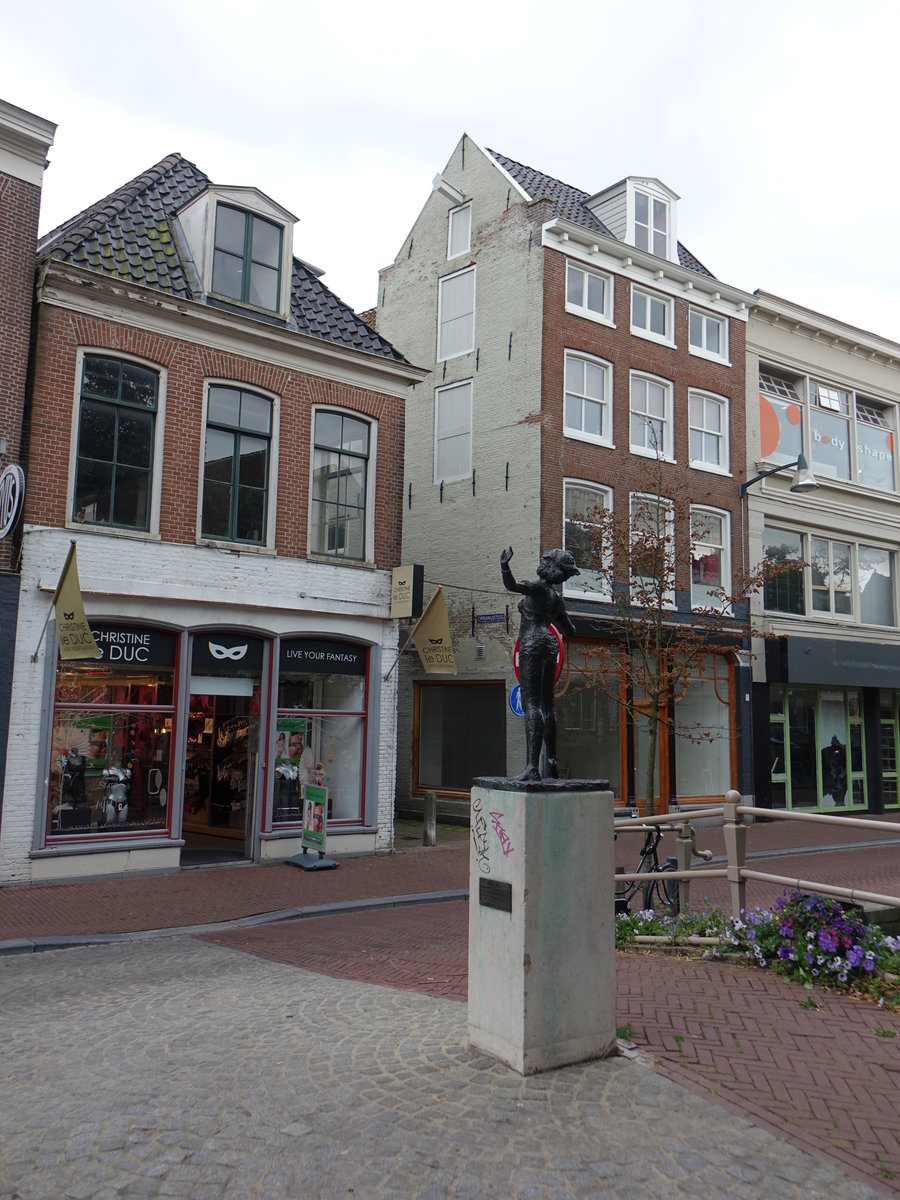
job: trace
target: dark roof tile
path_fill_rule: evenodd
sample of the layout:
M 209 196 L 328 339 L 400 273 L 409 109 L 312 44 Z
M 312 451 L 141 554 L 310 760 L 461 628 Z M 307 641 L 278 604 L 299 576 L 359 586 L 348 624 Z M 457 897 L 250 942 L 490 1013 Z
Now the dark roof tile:
M 529 196 L 533 202 L 546 197 L 551 202 L 555 215 L 606 237 L 615 238 L 615 234 L 587 208 L 587 202 L 593 194 L 579 189 L 509 158 L 489 148 L 487 152 L 502 167 Z M 680 266 L 703 275 L 714 278 L 707 268 L 679 242 L 677 247 Z
M 210 181 L 195 165 L 174 153 L 43 237 L 38 245 L 39 258 L 59 260 L 184 299 L 202 300 L 190 281 L 197 278 L 193 264 L 182 259 L 183 238 L 175 237 L 172 223 L 182 206 L 210 186 Z M 292 274 L 290 328 L 315 338 L 402 363 L 405 359 L 301 262 L 294 258 Z

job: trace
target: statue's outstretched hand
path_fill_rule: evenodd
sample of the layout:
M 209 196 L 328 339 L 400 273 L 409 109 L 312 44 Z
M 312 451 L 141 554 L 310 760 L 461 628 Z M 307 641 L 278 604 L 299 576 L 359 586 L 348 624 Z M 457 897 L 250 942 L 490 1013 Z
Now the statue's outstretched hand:
M 500 557 L 501 567 L 506 567 L 513 556 L 513 550 L 511 546 L 509 548 L 502 551 Z

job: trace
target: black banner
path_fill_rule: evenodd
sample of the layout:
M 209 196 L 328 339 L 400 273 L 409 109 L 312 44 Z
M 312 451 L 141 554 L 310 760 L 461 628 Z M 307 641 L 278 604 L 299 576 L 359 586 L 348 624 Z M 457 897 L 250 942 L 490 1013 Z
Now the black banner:
M 281 673 L 366 675 L 367 648 L 358 644 L 322 639 L 291 639 L 281 641 L 280 666 Z
M 166 669 L 173 669 L 175 661 L 176 634 L 154 628 L 96 622 L 91 619 L 90 624 L 94 639 L 101 651 L 101 659 L 92 662 L 101 661 L 106 664 Z

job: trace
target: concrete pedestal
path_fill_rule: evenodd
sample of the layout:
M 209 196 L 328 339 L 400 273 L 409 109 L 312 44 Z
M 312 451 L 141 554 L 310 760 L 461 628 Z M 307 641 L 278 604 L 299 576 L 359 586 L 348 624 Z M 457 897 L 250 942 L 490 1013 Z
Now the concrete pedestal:
M 609 1055 L 615 1052 L 615 982 L 613 793 L 601 789 L 601 781 L 547 781 L 526 785 L 498 779 L 477 779 L 472 791 L 469 922 L 468 1035 L 471 1046 L 499 1059 L 524 1075 Z

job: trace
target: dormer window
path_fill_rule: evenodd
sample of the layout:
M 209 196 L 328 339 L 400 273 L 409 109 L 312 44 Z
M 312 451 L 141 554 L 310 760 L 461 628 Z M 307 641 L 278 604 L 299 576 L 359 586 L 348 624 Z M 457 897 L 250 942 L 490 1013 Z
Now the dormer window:
M 669 258 L 669 206 L 666 201 L 636 188 L 634 192 L 634 243 L 636 248 L 646 250 L 661 258 Z
M 282 232 L 281 227 L 257 215 L 219 202 L 216 207 L 216 214 L 212 276 L 212 291 L 216 294 L 271 311 L 278 311 L 281 288 Z

